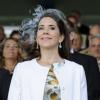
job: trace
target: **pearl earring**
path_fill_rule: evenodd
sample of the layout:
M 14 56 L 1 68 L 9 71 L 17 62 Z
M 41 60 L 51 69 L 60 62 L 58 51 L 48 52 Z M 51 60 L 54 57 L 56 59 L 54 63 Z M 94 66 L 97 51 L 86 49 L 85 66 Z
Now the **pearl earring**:
M 59 48 L 62 48 L 61 41 L 59 44 Z

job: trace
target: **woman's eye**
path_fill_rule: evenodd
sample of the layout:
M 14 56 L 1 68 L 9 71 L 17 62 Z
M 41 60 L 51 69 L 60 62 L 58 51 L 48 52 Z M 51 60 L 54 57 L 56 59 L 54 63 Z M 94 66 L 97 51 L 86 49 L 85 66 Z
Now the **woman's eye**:
M 18 46 L 13 46 L 13 48 L 18 48 Z
M 5 48 L 9 48 L 11 46 L 6 45 L 8 46 L 4 46 Z
M 43 30 L 43 27 L 39 27 L 38 30 Z
M 18 46 L 16 45 L 12 46 L 5 46 L 5 48 L 10 48 L 10 47 L 14 48 L 18 48 Z
M 49 29 L 54 30 L 55 30 L 55 27 L 52 27 Z

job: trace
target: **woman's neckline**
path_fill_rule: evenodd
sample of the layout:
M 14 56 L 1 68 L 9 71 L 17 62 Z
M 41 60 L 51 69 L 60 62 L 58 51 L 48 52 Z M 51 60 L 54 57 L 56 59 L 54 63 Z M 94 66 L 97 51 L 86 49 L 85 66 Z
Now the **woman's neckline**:
M 55 62 L 51 64 L 44 64 L 44 65 L 38 62 L 38 58 L 35 59 L 37 64 L 38 65 L 45 68 L 50 68 L 51 66 L 51 65 L 64 64 L 65 63 L 65 59 L 61 59 L 63 60 L 59 62 Z

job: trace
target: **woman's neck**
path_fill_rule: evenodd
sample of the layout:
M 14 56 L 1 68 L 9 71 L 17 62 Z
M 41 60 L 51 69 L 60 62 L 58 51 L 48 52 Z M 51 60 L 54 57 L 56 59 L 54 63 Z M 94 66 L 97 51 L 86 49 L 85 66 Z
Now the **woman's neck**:
M 15 66 L 17 63 L 17 61 L 11 59 L 7 60 L 9 59 L 5 60 L 5 68 L 11 72 L 13 71 Z
M 42 51 L 41 52 L 41 58 L 39 59 L 38 60 L 39 63 L 43 65 L 48 65 L 58 62 L 62 62 L 63 60 L 60 56 L 57 50 L 44 50 Z

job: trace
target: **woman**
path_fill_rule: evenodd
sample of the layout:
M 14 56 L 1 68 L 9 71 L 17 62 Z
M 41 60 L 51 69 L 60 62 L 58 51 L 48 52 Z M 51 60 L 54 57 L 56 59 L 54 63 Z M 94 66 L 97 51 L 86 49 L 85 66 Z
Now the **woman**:
M 34 59 L 21 63 L 18 64 L 15 69 L 10 88 L 9 93 L 8 100 L 55 100 L 87 100 L 87 89 L 85 76 L 84 71 L 82 66 L 75 63 L 67 60 L 68 59 L 69 49 L 69 38 L 66 25 L 66 22 L 60 11 L 53 9 L 49 9 L 45 11 L 44 11 L 43 15 L 40 18 L 39 22 L 37 26 L 35 37 L 36 37 L 36 41 L 37 47 L 35 44 L 33 53 L 36 54 Z
M 13 30 L 10 35 L 10 36 L 8 37 L 13 38 L 20 40 L 20 32 L 17 30 Z
M 7 100 L 8 92 L 11 79 L 12 75 L 12 73 L 16 64 L 20 61 L 21 61 L 20 50 L 20 46 L 17 40 L 11 38 L 7 38 L 9 39 L 6 39 L 3 45 L 2 52 L 3 50 L 2 55 L 2 59 L 0 67 L 0 100 Z
M 70 39 L 71 43 L 70 41 L 71 49 L 72 49 L 76 52 L 80 52 L 78 51 L 82 50 L 83 40 L 82 36 L 79 32 L 75 31 L 71 32 L 70 33 Z

